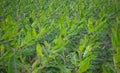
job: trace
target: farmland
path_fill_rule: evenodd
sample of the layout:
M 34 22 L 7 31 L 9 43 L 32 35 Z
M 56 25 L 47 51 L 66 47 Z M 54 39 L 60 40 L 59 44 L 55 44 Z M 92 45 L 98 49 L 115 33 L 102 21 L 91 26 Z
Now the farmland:
M 118 0 L 0 0 L 0 73 L 120 73 L 120 18 L 120 1 Z

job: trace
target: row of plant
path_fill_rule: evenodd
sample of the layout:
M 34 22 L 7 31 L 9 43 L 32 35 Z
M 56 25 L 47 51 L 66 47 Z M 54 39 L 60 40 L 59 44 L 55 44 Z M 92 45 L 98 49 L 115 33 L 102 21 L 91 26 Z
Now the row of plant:
M 4 0 L 0 2 L 0 35 L 0 73 L 119 73 L 120 71 L 120 42 L 119 44 L 120 38 L 120 7 L 119 9 L 120 1 L 118 0 L 99 0 L 101 1 L 95 0 L 13 0 L 15 1 L 8 0 Z

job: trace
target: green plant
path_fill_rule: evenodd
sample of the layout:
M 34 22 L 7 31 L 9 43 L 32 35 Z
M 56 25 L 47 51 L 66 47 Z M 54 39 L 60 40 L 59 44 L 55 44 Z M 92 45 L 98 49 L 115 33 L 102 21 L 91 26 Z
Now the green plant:
M 115 53 L 113 56 L 114 60 L 114 64 L 117 71 L 117 73 L 119 73 L 120 71 L 120 62 L 119 64 L 120 60 L 120 56 L 119 58 L 120 52 L 120 42 L 119 44 L 120 38 L 120 31 L 119 27 L 120 29 L 119 17 L 117 17 L 116 20 L 117 22 L 115 27 L 113 28 L 112 29 L 112 34 L 113 32 L 112 37 L 112 42 L 114 47 Z
M 15 1 L 7 0 L 8 1 L 4 0 L 0 3 L 1 4 L 0 9 L 0 73 L 114 73 L 118 72 L 119 73 L 119 39 L 120 35 L 119 34 L 119 27 L 120 29 L 119 22 L 119 14 L 120 10 L 119 5 L 120 4 L 119 0 L 109 0 L 111 1 L 105 0 L 99 0 L 101 1 L 95 0 L 51 0 L 13 0 Z M 115 50 L 115 53 L 112 51 Z M 111 40 L 112 37 L 112 42 Z

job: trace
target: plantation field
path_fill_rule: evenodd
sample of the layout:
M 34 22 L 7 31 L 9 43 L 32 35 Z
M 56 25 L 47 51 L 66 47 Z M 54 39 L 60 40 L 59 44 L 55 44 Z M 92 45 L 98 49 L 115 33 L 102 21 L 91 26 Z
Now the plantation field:
M 0 73 L 120 73 L 120 0 L 0 0 Z

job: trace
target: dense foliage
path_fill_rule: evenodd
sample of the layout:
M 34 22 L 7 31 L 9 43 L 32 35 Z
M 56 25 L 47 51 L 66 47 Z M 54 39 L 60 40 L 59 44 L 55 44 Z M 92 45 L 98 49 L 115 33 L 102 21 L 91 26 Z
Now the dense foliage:
M 120 1 L 118 0 L 11 0 L 1 0 L 0 3 L 0 73 L 119 73 L 120 71 L 120 15 Z

